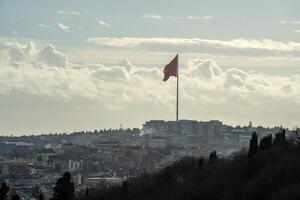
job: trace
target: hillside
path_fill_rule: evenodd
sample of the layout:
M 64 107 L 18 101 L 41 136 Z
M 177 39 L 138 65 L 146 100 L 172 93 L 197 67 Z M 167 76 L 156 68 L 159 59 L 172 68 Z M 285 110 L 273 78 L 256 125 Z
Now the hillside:
M 145 174 L 137 178 L 133 178 L 123 183 L 122 187 L 118 186 L 110 187 L 100 187 L 96 189 L 89 189 L 88 193 L 82 194 L 80 200 L 94 200 L 98 199 L 107 200 L 118 200 L 122 199 L 131 200 L 148 200 L 152 199 L 159 200 L 231 200 L 241 200 L 239 199 L 252 200 L 262 199 L 271 200 L 296 200 L 300 199 L 300 148 L 299 136 L 296 134 L 287 140 L 285 138 L 285 131 L 280 131 L 274 139 L 270 136 L 264 137 L 259 143 L 257 140 L 257 135 L 254 133 L 250 142 L 250 148 L 242 150 L 226 158 L 218 158 L 214 151 L 211 153 L 208 159 L 187 157 L 182 159 L 171 166 L 167 167 L 156 173 L 152 174 Z

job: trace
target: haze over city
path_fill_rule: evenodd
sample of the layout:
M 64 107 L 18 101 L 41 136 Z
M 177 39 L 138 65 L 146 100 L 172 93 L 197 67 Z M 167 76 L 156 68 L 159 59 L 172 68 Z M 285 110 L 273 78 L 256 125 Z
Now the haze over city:
M 140 1 L 136 0 L 110 1 L 83 0 L 65 1 L 52 0 L 42 1 L 31 0 L 23 1 L 1 0 L 0 8 L 0 135 L 36 134 L 101 129 L 105 128 L 134 127 L 140 128 L 144 122 L 152 119 L 175 120 L 176 92 L 176 79 L 172 78 L 167 82 L 162 81 L 164 67 L 178 52 L 180 80 L 179 119 L 220 120 L 229 125 L 247 125 L 251 120 L 255 126 L 281 126 L 292 128 L 299 126 L 300 110 L 300 2 L 296 0 L 280 1 L 241 1 L 237 0 L 227 1 L 205 0 L 201 1 L 189 0 Z

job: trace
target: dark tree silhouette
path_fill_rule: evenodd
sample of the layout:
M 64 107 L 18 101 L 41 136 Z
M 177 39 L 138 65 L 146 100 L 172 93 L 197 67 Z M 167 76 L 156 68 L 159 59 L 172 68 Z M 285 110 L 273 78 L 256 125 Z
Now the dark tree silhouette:
M 264 137 L 260 140 L 259 150 L 261 150 L 261 151 L 269 149 L 272 145 L 273 141 L 272 135 L 270 134 Z
M 12 200 L 20 200 L 20 196 L 18 194 L 14 194 L 16 195 L 13 195 Z
M 209 156 L 209 162 L 213 162 L 217 160 L 218 159 L 216 151 L 214 151 L 210 153 Z
M 39 162 L 43 162 L 43 158 L 40 154 L 37 158 L 38 163 Z
M 41 193 L 40 192 L 38 199 L 39 200 L 44 200 L 44 195 Z
M 54 193 L 53 200 L 74 200 L 74 184 L 75 183 L 71 182 L 71 175 L 69 172 L 65 172 L 62 177 L 57 180 L 56 185 L 54 188 Z
M 9 188 L 5 182 L 1 184 L 0 193 L 0 200 L 6 200 L 7 198 L 7 194 L 9 190 Z
M 85 198 L 88 199 L 89 195 L 89 188 L 86 188 L 85 194 Z
M 198 168 L 200 171 L 203 167 L 204 163 L 204 159 L 203 158 L 199 158 L 198 163 Z
M 122 184 L 122 189 L 123 193 L 127 193 L 128 189 L 128 181 L 123 181 Z
M 286 137 L 285 133 L 286 133 L 285 129 L 281 130 L 278 134 L 277 132 L 274 139 L 274 145 L 279 146 L 284 145 L 286 142 Z
M 257 153 L 258 149 L 258 137 L 255 131 L 252 135 L 250 142 L 248 154 L 248 158 L 251 158 Z

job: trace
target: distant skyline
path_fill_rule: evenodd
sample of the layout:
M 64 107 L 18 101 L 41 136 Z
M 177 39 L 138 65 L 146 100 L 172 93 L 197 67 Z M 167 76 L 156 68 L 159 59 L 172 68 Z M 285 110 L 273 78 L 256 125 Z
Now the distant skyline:
M 300 1 L 296 0 L 279 1 L 269 0 L 257 1 L 177 0 L 150 1 L 132 0 L 117 1 L 113 0 L 76 0 L 72 1 L 48 0 L 44 1 L 32 0 L 1 0 L 0 8 L 0 134 L 27 134 L 100 129 L 101 128 L 118 128 L 122 123 L 124 127 L 141 127 L 143 122 L 153 119 L 175 120 L 175 78 L 167 82 L 162 82 L 164 66 L 178 53 L 181 72 L 180 105 L 180 118 L 202 120 L 219 119 L 228 124 L 248 124 L 250 120 L 256 125 L 272 126 L 281 125 L 292 128 L 299 126 L 300 108 Z

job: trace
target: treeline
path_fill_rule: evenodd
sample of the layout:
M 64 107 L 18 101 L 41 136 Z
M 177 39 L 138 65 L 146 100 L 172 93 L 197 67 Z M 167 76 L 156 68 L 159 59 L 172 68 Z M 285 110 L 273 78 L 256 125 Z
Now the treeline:
M 19 195 L 17 194 L 12 194 L 11 193 L 10 198 L 8 194 L 10 189 L 8 185 L 4 182 L 2 184 L 1 182 L 0 195 L 0 200 L 9 200 L 7 199 L 14 200 L 19 200 L 21 199 Z M 38 199 L 41 200 L 45 200 L 43 199 Z
M 253 133 L 248 150 L 242 150 L 227 158 L 219 158 L 216 152 L 212 152 L 207 159 L 201 158 L 184 158 L 171 166 L 167 167 L 156 173 L 152 174 L 145 174 L 137 178 L 130 179 L 121 186 L 117 186 L 107 187 L 103 186 L 96 189 L 90 189 L 77 198 L 80 200 L 178 200 L 256 200 L 260 199 L 273 200 L 300 200 L 300 143 L 297 139 L 299 135 L 295 135 L 292 139 L 286 140 L 285 131 L 283 130 L 276 134 L 274 139 L 271 134 L 258 141 L 257 133 Z
M 53 197 L 50 198 L 50 200 L 74 200 L 75 198 L 75 189 L 74 184 L 71 180 L 71 175 L 69 172 L 65 172 L 62 177 L 57 180 L 55 185 L 53 189 Z M 1 182 L 0 193 L 0 200 L 19 200 L 21 199 L 19 195 L 14 192 L 14 194 L 9 194 L 10 192 L 10 188 L 4 181 L 2 184 Z M 41 200 L 45 200 L 44 196 L 42 192 L 39 192 L 32 196 L 34 199 Z

